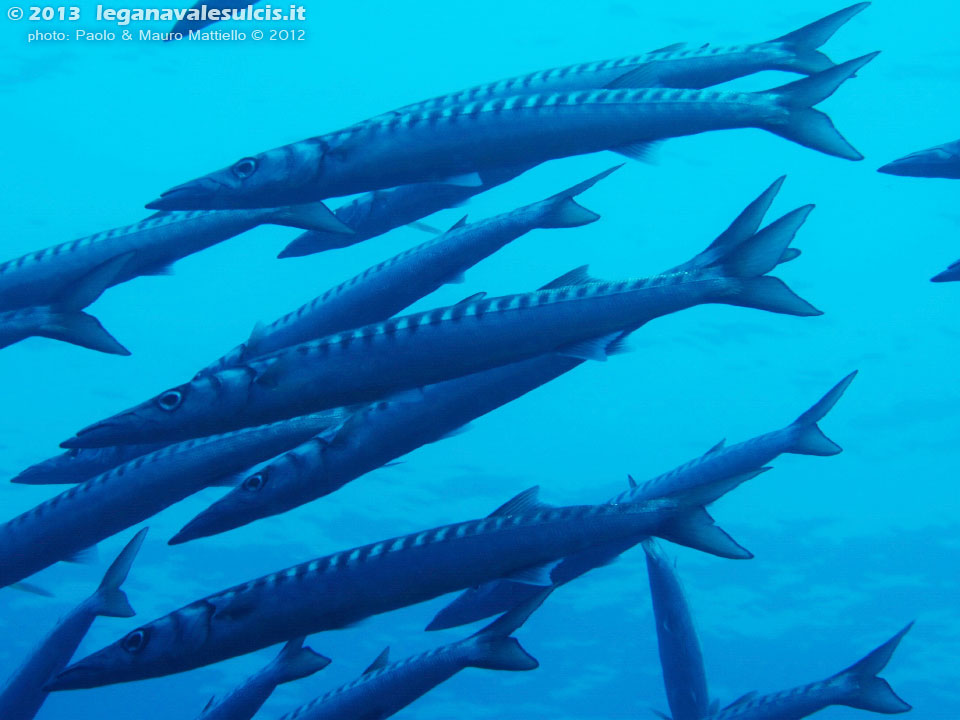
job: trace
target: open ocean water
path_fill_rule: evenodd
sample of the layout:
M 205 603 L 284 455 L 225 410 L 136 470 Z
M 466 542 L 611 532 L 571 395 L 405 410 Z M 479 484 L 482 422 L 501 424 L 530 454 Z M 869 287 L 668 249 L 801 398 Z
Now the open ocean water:
M 775 272 L 826 314 L 802 319 L 729 306 L 697 307 L 655 321 L 635 333 L 630 354 L 591 362 L 476 421 L 468 432 L 422 448 L 319 501 L 219 536 L 169 548 L 165 540 L 225 490 L 207 489 L 149 520 L 150 534 L 124 588 L 138 614 L 129 620 L 98 618 L 76 655 L 81 658 L 137 626 L 216 590 L 333 551 L 485 514 L 528 486 L 539 484 L 547 502 L 598 503 L 626 488 L 626 473 L 643 480 L 696 457 L 723 437 L 733 443 L 788 424 L 850 370 L 861 373 L 821 426 L 845 451 L 829 459 L 785 454 L 769 472 L 720 500 L 710 511 L 721 526 L 757 556 L 749 561 L 724 560 L 672 545 L 699 631 L 711 693 L 725 704 L 749 690 L 773 691 L 824 678 L 853 663 L 912 619 L 917 621 L 883 674 L 919 720 L 947 720 L 960 716 L 959 496 L 956 479 L 960 418 L 958 286 L 927 281 L 959 256 L 957 182 L 878 175 L 876 167 L 909 152 L 956 138 L 960 71 L 956 6 L 943 0 L 878 1 L 840 30 L 823 50 L 837 63 L 879 49 L 882 54 L 820 106 L 866 159 L 848 163 L 757 130 L 734 130 L 668 140 L 650 164 L 631 162 L 580 198 L 603 220 L 575 230 L 534 230 L 413 307 L 436 308 L 482 290 L 494 295 L 527 291 L 584 262 L 603 279 L 655 274 L 697 254 L 768 184 L 784 172 L 788 177 L 768 219 L 809 202 L 818 205 L 794 243 L 804 255 Z M 406 103 L 527 71 L 638 53 L 677 42 L 735 44 L 771 39 L 843 7 L 839 0 L 694 2 L 487 0 L 483 2 L 310 2 L 303 42 L 26 42 L 29 21 L 0 23 L 3 258 L 137 221 L 158 192 L 253 153 L 341 127 Z M 171 387 L 246 338 L 256 321 L 270 321 L 369 266 L 426 239 L 407 227 L 352 247 L 302 258 L 274 259 L 298 230 L 263 226 L 177 263 L 173 277 L 143 277 L 109 290 L 90 311 L 134 354 L 120 358 L 37 337 L 0 352 L 4 412 L 0 413 L 0 474 L 9 477 L 52 454 L 77 429 Z M 397 715 L 408 720 L 506 718 L 595 719 L 648 717 L 650 707 L 666 711 L 643 553 L 639 548 L 557 591 L 517 635 L 542 666 L 532 674 L 466 670 Z M 276 654 L 274 647 L 181 675 L 50 696 L 37 717 L 52 720 L 191 718 Z M 388 644 L 397 659 L 467 635 L 469 628 L 422 632 L 446 597 L 312 637 L 307 644 L 335 661 L 313 677 L 279 687 L 257 717 L 273 718 L 357 675 Z M 0 679 L 12 672 L 57 618 L 91 592 L 132 529 L 102 542 L 95 566 L 59 564 L 31 579 L 56 593 L 53 599 L 0 590 Z M 546 197 L 623 160 L 611 152 L 552 161 L 429 222 L 447 228 L 466 211 L 475 220 Z M 63 488 L 0 485 L 2 520 L 25 511 Z M 776 87 L 794 76 L 765 72 L 730 84 L 749 91 Z M 864 711 L 833 707 L 817 717 L 843 719 Z M 90 30 L 95 4 L 79 2 Z

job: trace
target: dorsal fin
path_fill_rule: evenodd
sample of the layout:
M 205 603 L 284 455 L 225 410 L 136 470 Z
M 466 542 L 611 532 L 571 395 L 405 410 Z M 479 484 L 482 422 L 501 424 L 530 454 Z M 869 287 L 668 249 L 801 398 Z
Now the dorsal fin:
M 686 42 L 677 42 L 648 52 L 652 53 L 664 53 L 678 51 L 684 49 L 689 44 Z
M 600 282 L 588 274 L 589 265 L 582 265 L 560 276 L 539 288 L 539 290 L 543 290 Z
M 539 486 L 533 486 L 517 495 L 492 512 L 488 517 L 507 516 L 518 514 L 539 507 L 550 507 L 539 501 Z
M 630 488 L 635 490 L 638 486 L 638 484 L 632 475 L 628 474 L 627 477 L 628 483 Z
M 469 296 L 460 301 L 455 304 L 457 306 L 475 302 L 479 301 L 486 297 L 487 293 L 482 291 Z
M 245 344 L 245 351 L 244 355 L 257 355 L 256 350 L 257 346 L 263 338 L 265 334 L 266 325 L 261 321 L 255 322 L 255 324 Z
M 390 649 L 388 645 L 361 674 L 367 674 L 383 668 L 389 663 L 389 655 Z
M 465 215 L 459 219 L 456 223 L 451 226 L 447 232 L 449 232 L 465 226 L 467 221 L 468 215 Z
M 758 695 L 758 691 L 751 691 L 744 694 L 735 700 L 722 709 L 724 710 L 747 702 Z
M 717 452 L 721 450 L 725 447 L 725 437 L 717 443 L 704 453 L 704 456 L 710 455 Z

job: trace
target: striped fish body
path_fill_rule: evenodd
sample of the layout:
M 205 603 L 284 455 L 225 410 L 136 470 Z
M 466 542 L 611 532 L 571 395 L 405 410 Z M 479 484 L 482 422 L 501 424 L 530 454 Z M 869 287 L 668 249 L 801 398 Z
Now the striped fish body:
M 0 310 L 48 304 L 57 300 L 60 293 L 98 266 L 117 256 L 133 253 L 130 260 L 113 280 L 112 286 L 139 276 L 161 272 L 173 262 L 251 229 L 265 221 L 268 210 L 235 210 L 226 212 L 193 211 L 160 213 L 128 226 L 114 229 L 44 249 L 0 264 Z
M 90 449 L 73 449 L 33 465 L 18 474 L 11 482 L 25 484 L 65 484 L 82 482 L 136 458 L 161 449 L 165 444 L 148 444 L 146 445 L 127 445 Z
M 207 486 L 225 475 L 242 470 L 293 447 L 331 423 L 324 416 L 314 416 L 172 445 L 135 459 L 73 487 L 0 526 L 0 588 L 19 581 L 55 563 L 69 558 L 113 534 L 147 518 Z
M 709 714 L 709 697 L 702 653 L 691 613 L 679 578 L 670 559 L 663 554 L 652 541 L 644 544 L 664 684 L 673 720 L 700 720 Z
M 421 183 L 374 191 L 360 196 L 335 210 L 336 217 L 353 230 L 354 234 L 339 233 L 326 231 L 309 231 L 299 236 L 280 253 L 279 257 L 294 257 L 352 245 L 383 234 L 395 228 L 418 221 L 438 211 L 458 206 L 474 196 L 506 182 L 529 169 L 524 168 L 506 168 L 487 171 L 482 174 L 482 184 L 475 186 L 466 186 L 447 183 Z
M 540 506 L 430 530 L 349 550 L 298 565 L 207 597 L 133 631 L 130 635 L 66 669 L 52 686 L 61 689 L 96 686 L 177 673 L 253 651 L 298 636 L 343 627 L 370 616 L 394 610 L 545 563 L 597 544 L 635 535 L 655 534 L 677 511 L 676 505 L 665 503 L 642 506 L 575 506 L 549 509 Z
M 717 278 L 694 280 L 683 273 L 649 280 L 585 285 L 477 301 L 394 319 L 300 345 L 250 363 L 255 370 L 265 372 L 275 364 L 279 370 L 276 387 L 252 385 L 248 395 L 248 408 L 263 407 L 266 413 L 289 413 L 292 405 L 321 409 L 381 398 L 407 388 L 419 387 L 562 349 L 574 343 L 635 327 L 657 317 L 706 301 L 729 290 L 728 280 Z
M 416 388 L 567 348 L 572 344 L 637 327 L 653 318 L 704 302 L 717 302 L 740 287 L 739 280 L 710 273 L 683 271 L 649 279 L 607 283 L 594 283 L 475 301 L 392 319 L 289 348 L 213 375 L 203 375 L 163 395 L 175 394 L 183 401 L 174 409 L 158 407 L 159 399 L 150 401 L 84 429 L 63 444 L 67 447 L 90 447 L 196 437 L 322 410 L 378 400 L 411 388 Z
M 438 180 L 500 166 L 533 165 L 555 158 L 628 147 L 657 140 L 715 130 L 759 126 L 788 114 L 772 97 L 763 94 L 657 88 L 643 89 L 592 90 L 521 95 L 390 116 L 269 152 L 286 158 L 302 170 L 289 176 L 295 184 L 313 167 L 313 178 L 309 188 L 286 187 L 306 201 L 425 181 Z M 268 194 L 260 202 L 271 202 Z
M 358 678 L 282 716 L 279 720 L 356 720 L 360 718 L 387 718 L 471 665 L 472 658 L 468 643 L 462 642 L 443 646 L 422 654 L 366 672 Z
M 539 71 L 495 82 L 479 85 L 460 91 L 404 106 L 392 112 L 399 113 L 430 110 L 473 102 L 484 102 L 495 99 L 537 93 L 566 93 L 612 87 L 620 81 L 625 88 L 660 87 L 687 89 L 701 89 L 766 70 L 794 70 L 798 64 L 795 53 L 781 43 L 770 42 L 747 45 L 700 47 L 679 47 L 608 60 L 583 63 Z M 389 112 L 374 119 L 388 117 Z
M 674 469 L 651 479 L 636 488 L 629 489 L 619 494 L 612 502 L 638 502 L 655 498 L 676 495 L 703 485 L 753 472 L 768 464 L 782 454 L 790 451 L 797 432 L 796 428 L 789 426 L 778 430 L 763 434 L 734 445 L 712 449 L 705 454 Z
M 0 717 L 16 720 L 30 720 L 36 715 L 45 701 L 47 693 L 40 690 L 51 677 L 65 667 L 90 628 L 97 615 L 93 608 L 94 598 L 89 598 L 72 609 L 60 620 L 54 629 L 28 657 L 0 691 Z
M 190 521 L 170 542 L 178 543 L 226 531 L 263 518 L 281 513 L 333 492 L 349 482 L 426 444 L 440 439 L 480 416 L 515 399 L 581 364 L 581 360 L 555 355 L 547 355 L 423 388 L 420 400 L 377 403 L 351 416 L 333 436 L 321 435 L 278 457 Z
M 403 252 L 330 289 L 312 301 L 258 331 L 256 340 L 234 349 L 205 370 L 213 371 L 239 364 L 250 358 L 268 354 L 314 339 L 385 320 L 448 282 L 453 281 L 466 270 L 513 240 L 537 227 L 544 210 L 540 202 L 511 212 L 458 228 Z
M 705 720 L 799 720 L 832 705 L 841 704 L 850 696 L 849 677 L 841 675 L 821 681 L 766 695 L 749 697 L 703 719 Z

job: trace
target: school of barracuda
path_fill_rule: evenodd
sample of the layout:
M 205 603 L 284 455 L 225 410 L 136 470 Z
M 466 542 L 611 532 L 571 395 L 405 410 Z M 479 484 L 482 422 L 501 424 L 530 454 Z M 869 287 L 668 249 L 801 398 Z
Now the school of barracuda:
M 342 550 L 217 592 L 148 622 L 85 658 L 72 657 L 96 616 L 127 617 L 135 614 L 121 589 L 147 532 L 130 530 L 167 507 L 211 485 L 230 489 L 167 541 L 177 544 L 228 531 L 320 499 L 423 446 L 460 432 L 467 424 L 588 362 L 627 352 L 629 337 L 650 321 L 706 303 L 805 317 L 821 312 L 770 273 L 800 254 L 792 245 L 814 205 L 805 205 L 765 222 L 785 178 L 775 180 L 696 256 L 652 276 L 598 280 L 581 266 L 533 290 L 496 298 L 476 292 L 453 305 L 410 314 L 403 311 L 508 244 L 537 229 L 575 228 L 601 220 L 579 198 L 615 173 L 617 166 L 527 206 L 441 232 L 422 220 L 557 158 L 608 150 L 642 160 L 655 143 L 675 137 L 749 126 L 843 160 L 863 158 L 817 106 L 867 65 L 877 52 L 836 64 L 819 48 L 871 3 L 861 2 L 770 41 L 738 46 L 668 47 L 639 55 L 530 73 L 411 104 L 331 132 L 241 159 L 231 166 L 171 188 L 146 206 L 159 212 L 136 224 L 54 246 L 0 264 L 0 348 L 37 335 L 109 353 L 130 354 L 84 309 L 111 287 L 140 276 L 164 273 L 174 262 L 267 222 L 303 229 L 278 257 L 298 257 L 358 243 L 408 224 L 437 235 L 360 273 L 269 324 L 258 324 L 248 338 L 175 387 L 86 427 L 61 443 L 68 451 L 22 471 L 12 482 L 72 486 L 0 527 L 0 586 L 47 594 L 29 578 L 49 565 L 78 558 L 100 541 L 129 529 L 133 537 L 90 596 L 56 625 L 0 691 L 0 720 L 30 720 L 51 692 L 97 687 L 180 673 L 275 645 L 281 648 L 273 662 L 201 711 L 204 719 L 251 719 L 277 686 L 321 671 L 331 660 L 303 644 L 308 636 L 451 593 L 460 592 L 427 626 L 433 631 L 500 616 L 459 641 L 396 662 L 384 652 L 357 679 L 283 715 L 283 719 L 386 719 L 466 667 L 527 672 L 539 664 L 513 636 L 553 591 L 641 544 L 646 556 L 666 696 L 672 720 L 800 719 L 832 704 L 893 714 L 911 709 L 879 676 L 910 625 L 850 667 L 822 681 L 764 696 L 749 694 L 722 708 L 710 695 L 693 620 L 664 540 L 730 560 L 754 557 L 714 522 L 706 507 L 767 470 L 782 453 L 827 457 L 842 451 L 818 426 L 855 378 L 850 372 L 792 423 L 738 444 L 714 446 L 702 456 L 594 505 L 555 507 L 540 502 L 536 487 L 522 492 L 489 515 Z M 879 169 L 892 175 L 960 178 L 960 141 L 910 154 Z M 710 87 L 769 69 L 805 76 L 777 87 L 737 93 Z M 932 280 L 960 280 L 960 261 Z M 324 200 L 359 193 L 333 212 Z

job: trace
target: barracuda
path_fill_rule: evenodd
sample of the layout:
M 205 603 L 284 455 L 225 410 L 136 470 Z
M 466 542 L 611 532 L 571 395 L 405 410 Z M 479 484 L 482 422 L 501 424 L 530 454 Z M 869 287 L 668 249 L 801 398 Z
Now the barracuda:
M 671 562 L 653 540 L 647 540 L 642 543 L 646 559 L 661 667 L 671 720 L 701 720 L 711 712 L 704 661 L 692 616 L 679 578 Z
M 701 504 L 715 498 L 715 488 L 683 501 L 659 500 L 643 504 L 552 507 L 539 504 L 536 487 L 522 493 L 484 519 L 449 525 L 340 552 L 291 567 L 208 596 L 130 632 L 122 639 L 65 669 L 47 688 L 56 690 L 86 688 L 173 674 L 227 659 L 302 635 L 345 627 L 364 618 L 405 607 L 499 577 L 512 576 L 539 585 L 549 585 L 548 568 L 557 559 L 597 545 L 628 537 L 668 534 L 673 540 L 723 557 L 742 558 L 749 555 L 716 525 Z
M 335 491 L 347 483 L 420 447 L 455 433 L 468 422 L 515 399 L 581 364 L 583 360 L 553 355 L 548 355 L 426 387 L 420 399 L 376 404 L 351 416 L 342 426 L 315 437 L 275 459 L 242 480 L 238 486 L 193 519 L 170 540 L 170 544 L 179 544 L 229 530 L 260 519 L 282 513 Z
M 462 282 L 465 271 L 512 241 L 537 228 L 562 228 L 577 227 L 595 222 L 600 216 L 577 204 L 573 199 L 615 170 L 612 168 L 549 198 L 472 224 L 459 223 L 447 233 L 388 259 L 331 289 L 307 304 L 264 327 L 258 327 L 246 343 L 234 349 L 201 372 L 214 372 L 278 350 L 342 331 L 385 320 L 447 283 Z
M 471 175 L 488 168 L 532 165 L 556 158 L 608 150 L 643 159 L 654 141 L 716 130 L 753 127 L 766 130 L 824 153 L 856 161 L 863 158 L 837 131 L 826 114 L 812 109 L 878 54 L 873 53 L 767 92 L 750 93 L 676 89 L 615 89 L 521 95 L 393 115 L 242 159 L 232 166 L 171 189 L 147 206 L 156 209 L 201 209 L 259 207 L 285 202 L 303 202 L 425 181 L 439 181 Z
M 852 373 L 842 380 L 796 420 L 786 427 L 728 447 L 720 443 L 702 456 L 654 478 L 641 485 L 631 482 L 631 488 L 611 499 L 610 503 L 629 503 L 682 495 L 707 485 L 728 482 L 732 488 L 770 468 L 765 467 L 783 453 L 828 456 L 840 453 L 841 448 L 823 434 L 817 423 L 833 408 L 856 375 Z M 439 612 L 428 626 L 427 630 L 438 630 L 470 623 L 502 612 L 530 596 L 531 590 L 522 584 L 498 580 L 491 583 L 467 590 Z M 565 584 L 596 568 L 607 564 L 635 545 L 636 541 L 614 543 L 564 560 L 552 571 L 551 578 L 556 584 Z
M 659 87 L 701 89 L 762 71 L 779 70 L 809 75 L 835 66 L 828 57 L 815 49 L 825 43 L 847 22 L 869 6 L 870 2 L 862 2 L 836 12 L 788 34 L 769 41 L 745 45 L 692 47 L 684 43 L 634 56 L 549 69 L 477 86 L 402 107 L 394 112 L 425 110 L 528 93 L 561 92 L 617 87 Z
M 960 179 L 960 139 L 913 153 L 893 161 L 879 168 L 878 172 L 892 175 L 912 177 L 937 178 Z
M 391 664 L 388 660 L 388 651 L 384 651 L 358 678 L 282 716 L 279 720 L 355 720 L 359 718 L 385 720 L 464 669 L 470 667 L 495 670 L 526 671 L 536 669 L 539 665 L 536 659 L 529 655 L 512 635 L 542 603 L 554 588 L 547 587 L 536 592 L 533 597 L 512 609 L 496 621 L 467 638 Z
M 212 699 L 197 720 L 251 720 L 274 691 L 278 685 L 307 677 L 323 669 L 330 663 L 329 659 L 308 648 L 303 647 L 305 637 L 300 637 L 287 642 L 274 660 L 256 674 L 248 678 L 232 692 L 219 701 Z
M 664 274 L 647 279 L 602 282 L 579 279 L 582 284 L 475 301 L 392 319 L 296 346 L 211 375 L 204 375 L 86 429 L 62 443 L 64 447 L 89 447 L 157 441 L 203 435 L 318 410 L 393 397 L 408 390 L 548 353 L 602 360 L 609 335 L 635 329 L 655 318 L 703 303 L 729 304 L 800 316 L 820 315 L 819 311 L 791 292 L 779 279 L 764 276 L 792 251 L 787 247 L 813 206 L 805 206 L 785 215 L 759 232 L 740 219 L 701 255 Z M 750 221 L 759 223 L 752 210 L 771 201 L 780 184 L 778 180 L 749 210 Z
M 527 171 L 529 167 L 486 170 L 479 174 L 479 182 L 468 185 L 448 183 L 420 183 L 366 193 L 336 209 L 335 216 L 352 230 L 353 234 L 325 231 L 308 231 L 297 237 L 278 254 L 278 258 L 298 257 L 349 246 L 383 234 L 395 228 L 408 224 L 427 229 L 419 220 L 438 211 L 459 206 L 474 196 L 507 182 Z
M 36 485 L 79 483 L 101 474 L 141 456 L 161 449 L 167 445 L 162 443 L 140 445 L 128 445 L 100 448 L 70 450 L 30 466 L 11 479 L 12 483 Z
M 59 293 L 49 304 L 0 312 L 0 348 L 6 347 L 31 337 L 37 336 L 55 339 L 109 354 L 130 355 L 129 351 L 107 332 L 97 319 L 82 310 L 95 301 L 133 261 L 133 253 L 127 253 L 110 259 L 94 268 L 76 281 L 67 292 Z
M 298 228 L 350 232 L 321 202 L 307 206 L 275 208 L 251 211 L 158 213 L 135 224 L 110 230 L 34 252 L 0 264 L 0 311 L 52 304 L 73 293 L 76 285 L 97 268 L 120 256 L 128 256 L 128 260 L 103 289 L 125 282 L 138 276 L 165 273 L 174 262 L 265 223 L 284 225 Z
M 42 641 L 0 691 L 0 716 L 6 720 L 31 720 L 41 708 L 48 694 L 43 686 L 65 667 L 97 617 L 131 617 L 135 614 L 121 588 L 148 531 L 144 528 L 129 542 L 110 566 L 96 592 L 71 610 Z
M 604 87 L 663 87 L 699 89 L 764 70 L 782 70 L 808 74 L 833 67 L 832 61 L 815 49 L 823 44 L 843 25 L 871 3 L 863 2 L 849 7 L 772 41 L 750 45 L 693 48 L 681 45 L 635 56 L 550 69 L 479 86 L 406 106 L 385 115 L 433 109 L 445 106 L 531 93 L 589 90 Z M 364 194 L 336 210 L 336 216 L 355 231 L 354 235 L 315 231 L 304 233 L 282 251 L 278 257 L 295 257 L 346 246 L 371 238 L 405 224 L 413 223 L 439 210 L 455 206 L 473 196 L 513 178 L 529 168 L 522 168 L 480 172 L 480 183 L 473 187 L 444 183 L 417 184 Z
M 888 641 L 848 668 L 824 680 L 762 696 L 755 692 L 749 693 L 717 713 L 708 715 L 704 720 L 799 720 L 835 704 L 885 714 L 905 713 L 913 708 L 897 696 L 888 683 L 877 675 L 888 663 L 903 637 L 913 627 L 911 622 Z
M 343 418 L 339 412 L 305 417 L 173 445 L 135 459 L 73 487 L 0 526 L 0 588 L 15 583 L 57 562 L 69 559 L 98 542 L 159 512 L 167 507 L 216 482 L 224 476 L 247 468 L 287 450 Z

